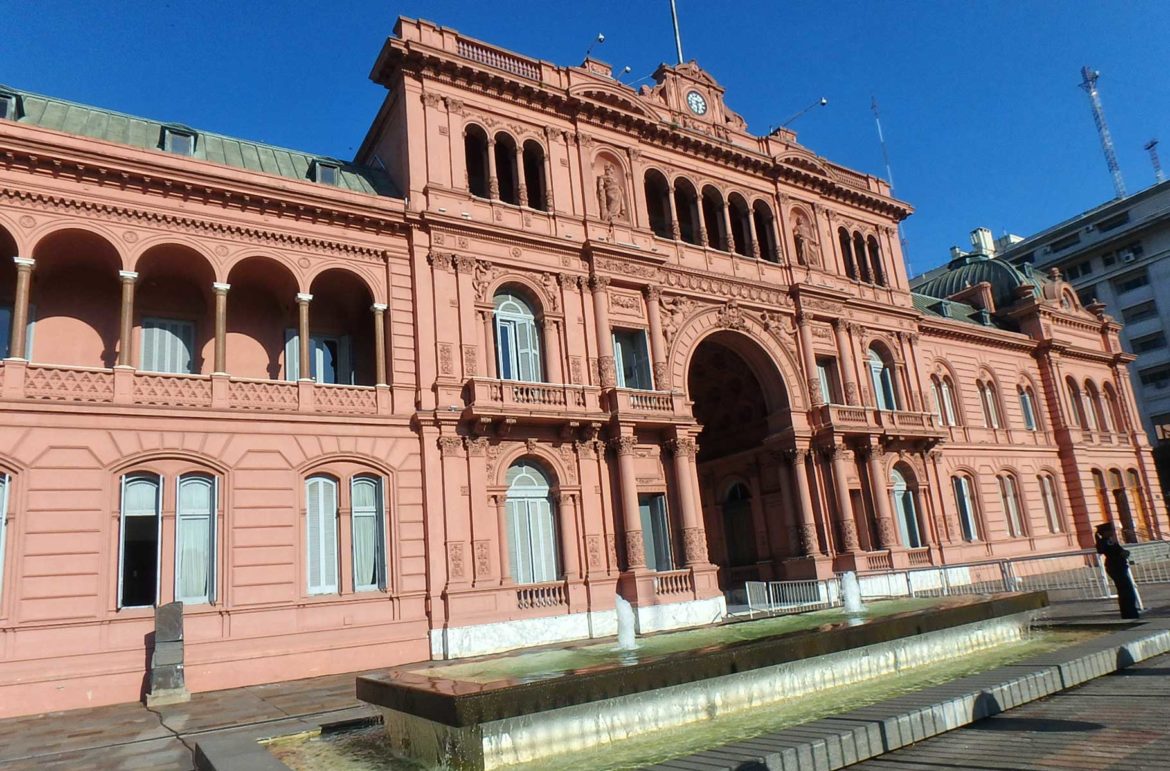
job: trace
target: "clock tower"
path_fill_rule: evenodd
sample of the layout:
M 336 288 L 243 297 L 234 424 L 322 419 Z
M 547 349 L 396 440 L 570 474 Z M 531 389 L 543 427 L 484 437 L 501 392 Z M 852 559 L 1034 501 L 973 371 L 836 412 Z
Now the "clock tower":
M 671 121 L 681 127 L 726 140 L 730 139 L 730 133 L 743 133 L 747 128 L 741 116 L 727 109 L 723 101 L 724 88 L 692 61 L 674 66 L 661 64 L 653 74 L 656 83 L 653 87 L 643 86 L 640 94 L 649 101 L 656 102 L 668 109 Z

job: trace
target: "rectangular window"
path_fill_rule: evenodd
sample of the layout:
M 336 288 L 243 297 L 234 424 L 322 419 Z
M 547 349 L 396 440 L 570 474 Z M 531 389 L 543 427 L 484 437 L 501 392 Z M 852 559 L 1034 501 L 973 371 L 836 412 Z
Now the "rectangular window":
M 153 606 L 157 603 L 158 592 L 160 545 L 160 509 L 162 490 L 162 479 L 152 475 L 131 475 L 122 478 L 120 551 L 119 560 L 119 608 Z
M 310 477 L 306 484 L 306 499 L 307 588 L 310 595 L 338 593 L 337 483 L 332 479 L 327 477 Z
M 16 117 L 16 112 L 15 107 L 16 101 L 14 97 L 9 95 L 0 95 L 0 119 L 14 120 Z
M 1154 318 L 1158 316 L 1158 310 L 1154 301 L 1150 300 L 1121 310 L 1124 323 L 1130 324 L 1149 319 Z
M 1132 339 L 1131 346 L 1133 353 L 1138 354 L 1161 349 L 1167 346 L 1166 336 L 1164 332 L 1159 332 Z
M 0 305 L 0 359 L 8 358 L 10 350 L 13 309 L 11 305 Z M 30 305 L 28 309 L 28 317 L 25 347 L 25 359 L 31 361 L 32 356 L 36 306 Z
M 353 369 L 351 357 L 351 341 L 349 335 L 339 336 L 311 336 L 310 341 L 310 353 L 311 359 L 310 378 L 318 383 L 333 384 L 353 384 Z M 293 329 L 287 329 L 285 336 L 285 371 L 287 380 L 294 381 L 300 378 L 300 352 L 297 331 Z
M 1104 267 L 1108 268 L 1114 266 L 1116 263 L 1116 257 L 1115 253 L 1110 252 L 1103 255 L 1102 260 Z
M 339 168 L 335 165 L 319 162 L 315 162 L 315 180 L 319 183 L 329 185 L 337 185 L 339 178 Z
M 661 494 L 640 494 L 638 497 L 644 546 L 644 556 L 647 568 L 656 571 L 669 571 L 674 569 L 665 496 Z
M 175 599 L 188 604 L 205 604 L 215 601 L 215 563 L 217 484 L 214 478 L 198 474 L 182 476 L 179 481 L 176 520 L 175 565 Z
M 630 330 L 614 329 L 613 334 L 613 343 L 617 386 L 623 388 L 653 390 L 654 386 L 644 330 Z
M 971 478 L 964 476 L 954 476 L 952 482 L 964 540 L 970 542 L 977 541 L 979 537 L 974 505 Z
M 822 398 L 825 404 L 841 404 L 840 390 L 838 378 L 838 369 L 836 359 L 832 357 L 816 357 L 816 363 Z
M 1096 224 L 1096 229 L 1100 232 L 1108 232 L 1124 225 L 1128 223 L 1130 218 L 1129 212 L 1122 212 L 1122 213 L 1101 221 Z
M 999 478 L 1001 498 L 1003 504 L 1008 532 L 1011 537 L 1020 537 L 1024 535 L 1020 514 L 1018 496 L 1014 477 L 1008 476 L 1003 476 Z
M 177 374 L 194 374 L 193 363 L 194 359 L 195 327 L 192 322 L 169 319 L 153 318 L 143 318 L 142 325 L 141 369 L 148 371 Z
M 1139 371 L 1139 377 L 1141 382 L 1144 387 L 1161 390 L 1170 386 L 1170 365 L 1160 365 L 1160 366 L 1144 369 Z
M 557 529 L 551 501 L 544 490 L 541 494 L 508 496 L 506 507 L 510 561 L 513 580 L 519 584 L 543 583 L 556 581 L 560 575 L 557 546 Z
M 1112 280 L 1116 293 L 1120 294 L 1150 285 L 1147 271 L 1143 269 L 1137 271 L 1133 271 L 1117 278 Z
M 164 128 L 164 150 L 176 154 L 189 156 L 194 154 L 195 144 L 195 136 L 192 134 L 167 128 Z
M 354 479 L 351 486 L 352 506 L 353 566 L 355 591 L 384 590 L 386 586 L 384 517 L 383 513 L 381 480 L 369 477 L 359 477 Z
M 1022 388 L 1019 392 L 1019 400 L 1026 430 L 1031 431 L 1036 431 L 1037 427 L 1032 397 L 1029 391 Z
M 1075 233 L 1052 242 L 1049 248 L 1052 253 L 1064 250 L 1080 243 L 1080 235 Z
M 1059 512 L 1053 479 L 1050 475 L 1045 474 L 1039 477 L 1043 503 L 1048 524 L 1051 533 L 1058 533 L 1062 530 L 1060 522 Z

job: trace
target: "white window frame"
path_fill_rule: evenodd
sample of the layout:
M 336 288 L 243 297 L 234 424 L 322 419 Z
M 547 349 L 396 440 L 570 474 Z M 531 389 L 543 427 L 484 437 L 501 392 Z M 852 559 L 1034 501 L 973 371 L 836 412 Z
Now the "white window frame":
M 973 489 L 974 482 L 972 477 L 965 474 L 958 474 L 952 477 L 952 487 L 955 497 L 964 539 L 969 542 L 975 542 L 980 540 L 978 521 L 976 516 Z
M 818 357 L 815 361 L 822 399 L 825 404 L 839 404 L 834 398 L 834 392 L 838 391 L 836 375 L 838 370 L 836 359 L 832 357 Z
M 172 374 L 195 374 L 194 367 L 196 356 L 196 324 L 190 320 L 154 317 L 144 317 L 141 324 L 140 367 L 142 371 Z M 174 350 L 167 350 L 169 341 L 175 341 L 179 347 Z M 187 360 L 184 364 L 181 360 L 184 353 L 181 349 L 185 344 Z
M 615 379 L 617 387 L 635 390 L 654 390 L 653 374 L 650 359 L 649 348 L 645 330 L 636 328 L 617 328 L 610 331 L 614 353 Z M 626 376 L 627 365 L 634 373 L 636 381 L 644 381 L 645 385 L 631 383 Z M 631 342 L 630 351 L 626 351 L 625 341 Z M 626 361 L 631 353 L 634 361 Z
M 1054 534 L 1063 532 L 1059 504 L 1056 494 L 1055 478 L 1052 474 L 1046 472 L 1039 475 L 1041 495 L 1050 532 Z
M 921 548 L 923 544 L 921 532 L 921 525 L 918 518 L 916 490 L 912 489 L 906 479 L 898 470 L 891 470 L 891 495 L 893 507 L 897 519 L 897 523 L 903 544 L 908 548 Z
M 174 593 L 175 600 L 190 604 L 213 604 L 216 598 L 217 560 L 217 527 L 219 486 L 217 477 L 199 472 L 181 474 L 178 480 L 176 491 L 176 509 L 174 579 L 175 584 Z M 201 595 L 185 595 L 182 590 L 182 570 L 184 563 L 182 556 L 185 538 L 183 524 L 187 521 L 195 521 L 200 519 L 207 519 L 206 569 L 206 591 Z M 183 510 L 183 487 L 189 484 L 206 484 L 209 488 L 209 508 L 206 514 L 192 514 Z
M 510 566 L 513 581 L 518 584 L 530 584 L 554 582 L 561 578 L 559 538 L 559 527 L 556 508 L 551 500 L 548 480 L 540 470 L 534 466 L 521 462 L 518 471 L 510 482 L 506 497 L 506 509 Z M 525 484 L 517 484 L 522 478 L 526 478 Z
M 310 369 L 310 379 L 318 383 L 340 385 L 354 385 L 354 371 L 351 351 L 352 347 L 350 335 L 310 335 L 310 354 L 313 358 Z M 299 336 L 296 329 L 290 328 L 285 331 L 285 376 L 287 381 L 297 381 L 300 377 L 300 355 Z M 327 342 L 334 343 L 338 354 L 334 365 L 334 380 L 325 380 L 323 376 L 324 360 Z
M 507 292 L 494 295 L 494 322 L 496 337 L 497 370 L 499 379 L 520 382 L 545 382 L 541 349 L 542 338 L 531 306 L 520 296 Z
M 121 477 L 120 499 L 119 504 L 120 516 L 117 602 L 118 609 L 149 607 L 157 606 L 161 587 L 162 525 L 161 511 L 166 479 L 161 475 L 148 472 L 132 472 Z M 154 602 L 147 605 L 123 605 L 126 531 L 126 489 L 133 481 L 151 479 L 156 482 L 156 490 L 155 511 L 153 515 L 156 519 L 156 541 L 155 570 L 156 574 Z
M 1014 476 L 1010 474 L 1003 474 L 998 477 L 1002 503 L 1004 508 L 1007 528 L 1010 536 L 1016 538 L 1023 537 L 1027 534 L 1024 529 L 1020 506 L 1019 489 Z
M 11 350 L 11 325 L 15 310 L 13 304 L 0 305 L 0 319 L 4 319 L 0 324 L 0 359 L 9 358 Z M 31 362 L 34 337 L 35 316 L 36 306 L 31 304 L 28 307 L 25 348 L 25 360 Z
M 896 389 L 891 368 L 876 350 L 870 348 L 867 356 L 871 379 L 875 394 L 875 406 L 881 411 L 895 411 L 899 409 Z
M 1001 428 L 1001 424 L 994 385 L 989 381 L 981 381 L 977 381 L 977 387 L 979 391 L 984 414 L 985 427 L 992 429 L 997 429 Z
M 6 473 L 0 472 L 0 599 L 3 599 L 4 572 L 6 548 L 6 534 L 8 514 L 8 504 L 11 494 L 12 477 Z
M 365 474 L 352 477 L 350 490 L 351 510 L 351 571 L 353 576 L 354 592 L 385 590 L 387 569 L 383 482 L 381 477 Z M 358 540 L 357 533 L 359 519 L 372 519 L 374 523 L 374 568 L 375 578 L 373 583 L 363 583 L 359 581 L 358 571 Z M 371 484 L 374 491 L 374 507 L 360 507 L 356 503 L 355 491 L 359 485 Z
M 313 475 L 305 479 L 306 511 L 305 515 L 306 527 L 306 590 L 309 595 L 339 594 L 340 585 L 338 565 L 339 561 L 338 532 L 339 486 L 337 480 L 327 475 Z M 332 489 L 332 511 L 322 509 L 318 515 L 318 522 L 314 523 L 313 510 L 314 485 L 319 485 L 318 490 Z M 318 560 L 318 576 L 315 584 L 312 570 L 314 553 Z M 325 498 L 319 493 L 318 504 L 325 504 Z
M 657 572 L 668 572 L 675 569 L 669 513 L 665 493 L 643 493 L 638 495 L 640 520 L 643 536 L 644 560 L 646 567 Z
M 953 392 L 949 378 L 944 377 L 939 380 L 942 397 L 944 413 L 947 420 L 947 426 L 958 426 L 957 415 L 954 403 Z
M 1038 431 L 1038 425 L 1036 419 L 1034 402 L 1030 388 L 1026 387 L 1020 387 L 1018 391 L 1020 404 L 1026 430 L 1033 432 Z

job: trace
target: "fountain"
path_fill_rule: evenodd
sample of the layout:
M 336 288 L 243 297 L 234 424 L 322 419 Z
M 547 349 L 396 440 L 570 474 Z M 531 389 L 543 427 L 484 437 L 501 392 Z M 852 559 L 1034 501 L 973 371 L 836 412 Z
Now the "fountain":
M 856 573 L 852 571 L 847 571 L 841 577 L 841 588 L 843 596 L 843 608 L 846 614 L 852 616 L 861 615 L 866 609 L 861 600 L 861 594 L 860 587 Z
M 638 647 L 635 635 L 635 615 L 631 604 L 622 596 L 616 595 L 616 611 L 618 632 L 617 636 L 618 640 L 617 645 L 618 650 L 625 651 L 631 651 Z
M 627 644 L 634 645 L 631 607 L 618 598 L 620 643 L 527 651 L 463 662 L 432 662 L 401 667 L 357 678 L 357 698 L 380 707 L 390 746 L 416 759 L 454 769 L 485 769 L 543 760 L 665 729 L 705 721 L 842 685 L 859 682 L 958 657 L 1022 638 L 1034 611 L 1048 604 L 1045 592 L 982 597 L 953 597 L 937 601 L 911 601 L 890 613 L 875 605 L 865 617 L 827 610 L 834 622 L 782 633 L 784 618 L 731 622 L 718 627 L 653 635 L 639 641 L 637 658 L 629 654 Z M 842 580 L 848 606 L 857 612 L 856 575 Z

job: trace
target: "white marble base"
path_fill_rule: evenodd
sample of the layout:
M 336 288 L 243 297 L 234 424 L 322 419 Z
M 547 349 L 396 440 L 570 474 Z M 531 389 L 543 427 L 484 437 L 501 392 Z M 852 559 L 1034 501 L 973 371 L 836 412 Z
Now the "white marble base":
M 431 660 L 453 659 L 495 653 L 526 647 L 616 635 L 616 611 L 587 612 L 452 628 L 430 630 Z
M 717 597 L 707 599 L 636 608 L 637 630 L 640 634 L 711 624 L 721 621 L 728 614 L 725 597 L 721 595 Z

